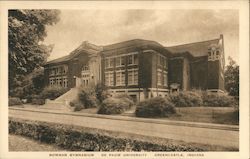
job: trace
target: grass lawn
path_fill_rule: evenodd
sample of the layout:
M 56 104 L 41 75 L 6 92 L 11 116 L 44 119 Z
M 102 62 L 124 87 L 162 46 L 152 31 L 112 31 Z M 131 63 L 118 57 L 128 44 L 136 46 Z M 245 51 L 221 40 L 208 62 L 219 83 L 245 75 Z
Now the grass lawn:
M 166 118 L 160 118 L 163 119 L 169 120 L 184 121 L 201 122 L 208 123 L 227 124 L 234 125 L 238 125 L 239 123 L 238 115 L 233 107 L 176 107 L 176 111 L 177 113 Z M 77 111 L 77 113 L 97 114 L 97 108 L 89 108 L 87 109 L 82 109 L 81 111 Z M 120 115 L 125 116 L 135 117 L 134 113 L 136 108 L 135 106 L 128 110 L 126 111 Z M 28 108 L 33 107 L 34 109 L 34 106 L 24 105 Z
M 161 118 L 164 119 L 168 120 L 187 121 L 197 122 L 212 123 L 223 124 L 238 125 L 239 123 L 239 119 L 238 121 L 237 114 L 233 111 L 236 110 L 232 107 L 177 107 L 176 109 L 177 113 L 167 118 Z M 93 114 L 97 114 L 97 108 L 90 108 L 88 109 L 84 109 L 78 112 Z M 128 116 L 135 117 L 134 113 L 135 111 L 135 107 L 132 107 L 132 108 L 121 115 L 126 116 Z
M 185 121 L 203 122 L 208 123 L 227 124 L 237 125 L 239 124 L 239 120 L 237 116 L 237 113 L 234 112 L 235 109 L 232 107 L 183 107 L 179 108 L 176 108 L 177 112 L 177 114 L 169 117 L 166 119 Z
M 9 151 L 66 151 L 54 145 L 51 145 L 39 142 L 40 141 L 33 140 L 23 136 L 17 135 L 10 135 L 9 133 Z

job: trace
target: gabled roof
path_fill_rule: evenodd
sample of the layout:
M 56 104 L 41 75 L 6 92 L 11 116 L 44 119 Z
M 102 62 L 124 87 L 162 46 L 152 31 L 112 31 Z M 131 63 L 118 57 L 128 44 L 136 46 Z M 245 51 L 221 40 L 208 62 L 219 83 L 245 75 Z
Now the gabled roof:
M 49 61 L 44 64 L 46 65 L 54 63 L 58 63 L 62 62 L 67 61 L 73 58 L 74 57 L 70 54 L 65 56 Z
M 74 50 L 68 55 L 52 60 L 47 62 L 45 65 L 56 63 L 64 62 L 68 61 L 72 59 L 81 53 L 83 53 L 91 55 L 96 54 L 98 52 L 98 48 L 100 50 L 102 50 L 102 48 L 89 43 L 86 41 L 84 41 L 78 48 Z
M 189 52 L 192 56 L 197 57 L 203 56 L 207 56 L 208 50 L 209 47 L 213 44 L 218 44 L 220 39 L 215 39 L 211 40 L 199 42 L 192 43 L 180 45 L 167 47 L 164 47 L 172 53 L 175 54 L 179 54 L 187 52 Z

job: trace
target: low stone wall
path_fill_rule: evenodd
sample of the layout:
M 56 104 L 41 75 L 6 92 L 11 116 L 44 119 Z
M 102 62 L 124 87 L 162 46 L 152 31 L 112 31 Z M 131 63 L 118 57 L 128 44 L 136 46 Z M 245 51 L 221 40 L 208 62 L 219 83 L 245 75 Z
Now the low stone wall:
M 42 122 L 32 121 L 10 118 L 9 121 L 9 133 L 11 134 L 22 135 L 43 142 L 56 145 L 66 150 L 75 151 L 206 151 L 198 146 L 192 146 L 188 144 L 174 144 L 170 142 L 163 144 L 145 141 L 141 141 L 136 139 L 124 138 L 119 137 L 119 135 L 112 135 L 112 133 L 106 133 L 101 130 L 90 131 L 88 128 L 78 127 L 73 127 L 73 126 Z

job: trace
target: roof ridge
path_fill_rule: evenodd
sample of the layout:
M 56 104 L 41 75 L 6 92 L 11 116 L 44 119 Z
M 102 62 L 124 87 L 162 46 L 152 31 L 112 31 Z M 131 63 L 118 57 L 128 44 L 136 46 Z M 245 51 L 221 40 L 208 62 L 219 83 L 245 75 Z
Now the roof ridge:
M 56 60 L 70 56 L 70 54 L 68 54 L 54 59 L 50 59 L 52 60 L 46 62 L 46 63 L 51 62 L 55 60 Z
M 131 42 L 131 41 L 138 41 L 139 40 L 139 41 L 149 41 L 149 42 L 154 42 L 159 43 L 153 40 L 141 39 L 140 38 L 136 38 L 136 39 L 125 40 L 125 41 L 117 42 L 112 44 L 107 44 L 107 45 L 100 45 L 104 47 L 107 47 L 112 45 L 122 44 L 122 43 Z M 159 44 L 160 44 L 160 43 Z
M 220 40 L 220 38 L 215 38 L 217 39 L 214 39 L 202 41 L 195 42 L 182 44 L 180 45 L 166 46 L 164 47 L 166 48 L 177 47 L 187 45 L 189 45 L 201 43 L 208 42 L 216 40 Z

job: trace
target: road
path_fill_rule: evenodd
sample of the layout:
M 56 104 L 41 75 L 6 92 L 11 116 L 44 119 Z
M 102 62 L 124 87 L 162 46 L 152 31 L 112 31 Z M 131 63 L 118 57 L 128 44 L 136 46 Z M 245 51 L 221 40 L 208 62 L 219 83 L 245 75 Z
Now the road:
M 122 132 L 154 137 L 164 138 L 188 142 L 205 144 L 214 145 L 237 148 L 239 147 L 239 131 L 224 130 L 218 129 L 203 128 L 177 125 L 172 125 L 157 123 L 140 122 L 134 121 L 120 120 L 100 118 L 85 116 L 76 116 L 61 114 L 46 113 L 26 111 L 20 110 L 9 109 L 9 117 L 12 117 L 24 119 L 41 121 L 57 123 L 71 124 L 79 126 L 101 129 L 106 130 Z

